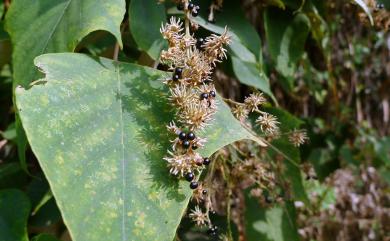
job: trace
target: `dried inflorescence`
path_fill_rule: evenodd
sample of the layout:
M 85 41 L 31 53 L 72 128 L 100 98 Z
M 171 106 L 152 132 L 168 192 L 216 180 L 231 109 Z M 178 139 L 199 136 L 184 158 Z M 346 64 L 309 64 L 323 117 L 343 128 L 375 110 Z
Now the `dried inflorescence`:
M 385 5 L 381 2 L 374 0 L 365 0 L 366 5 L 372 10 L 372 14 L 375 26 L 379 29 L 388 30 L 390 29 L 390 12 L 386 10 Z M 361 12 L 360 17 L 364 22 L 368 22 L 367 14 L 366 13 L 362 13 Z
M 325 184 L 329 186 L 329 190 L 334 190 L 335 198 L 335 203 L 326 208 L 322 208 L 315 213 L 311 213 L 311 208 L 299 205 L 299 221 L 301 228 L 299 232 L 303 240 L 316 240 L 329 241 L 338 240 L 342 241 L 357 240 L 368 241 L 373 240 L 390 241 L 390 223 L 390 196 L 388 190 L 389 186 L 380 180 L 380 175 L 374 167 L 362 167 L 359 174 L 354 173 L 351 169 L 342 169 L 338 170 L 330 177 L 326 180 Z M 314 205 L 312 206 L 322 207 L 323 197 L 312 196 L 311 201 Z
M 308 140 L 308 136 L 307 135 L 306 130 L 301 129 L 301 130 L 294 129 L 289 135 L 288 137 L 290 142 L 296 147 L 298 147 L 303 144 Z
M 196 150 L 203 147 L 206 143 L 206 138 L 198 137 L 199 131 L 209 125 L 217 111 L 216 92 L 211 75 L 216 64 L 226 58 L 226 49 L 223 47 L 231 42 L 226 28 L 221 37 L 214 34 L 204 39 L 197 39 L 190 32 L 190 27 L 195 25 L 190 21 L 190 15 L 197 17 L 200 8 L 187 0 L 176 1 L 178 9 L 184 11 L 185 16 L 184 23 L 180 19 L 172 17 L 169 22 L 162 26 L 160 30 L 163 37 L 168 41 L 169 47 L 167 50 L 163 50 L 160 57 L 161 62 L 167 66 L 173 72 L 171 78 L 165 81 L 170 90 L 169 100 L 176 110 L 176 123 L 172 121 L 167 127 L 170 132 L 176 136 L 172 141 L 172 148 L 168 152 L 168 156 L 163 159 L 167 162 L 171 174 L 184 178 L 190 182 L 190 188 L 194 190 L 193 198 L 198 204 L 203 203 L 205 209 L 205 213 L 198 205 L 189 216 L 199 225 L 203 225 L 207 224 L 212 232 L 213 227 L 209 218 L 208 213 L 212 208 L 207 189 L 200 183 L 196 181 L 196 176 L 211 160 L 207 157 L 202 157 Z

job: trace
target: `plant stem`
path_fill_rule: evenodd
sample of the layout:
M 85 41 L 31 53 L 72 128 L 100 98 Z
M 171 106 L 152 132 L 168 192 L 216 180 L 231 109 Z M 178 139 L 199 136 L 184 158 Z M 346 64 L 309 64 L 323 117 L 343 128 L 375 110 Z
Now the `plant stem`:
M 119 44 L 118 41 L 115 45 L 114 49 L 113 60 L 118 61 L 119 50 L 120 46 L 119 48 Z

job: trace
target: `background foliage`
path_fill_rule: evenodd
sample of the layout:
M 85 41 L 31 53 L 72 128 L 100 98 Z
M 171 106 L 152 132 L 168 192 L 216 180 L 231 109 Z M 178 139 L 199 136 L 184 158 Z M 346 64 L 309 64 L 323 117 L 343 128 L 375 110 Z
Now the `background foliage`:
M 166 101 L 166 90 L 161 83 L 169 74 L 158 62 L 160 52 L 166 45 L 159 32 L 160 25 L 171 16 L 181 16 L 172 1 L 142 0 L 91 1 L 87 0 L 3 0 L 0 6 L 0 241 L 13 241 L 98 240 L 210 240 L 191 225 L 185 214 L 190 196 L 187 186 L 169 176 L 162 158 L 168 146 L 165 126 L 173 114 Z M 305 126 L 311 141 L 297 150 L 283 138 L 271 144 L 276 148 L 268 152 L 271 163 L 281 151 L 287 168 L 280 173 L 292 188 L 291 198 L 282 204 L 264 207 L 245 190 L 239 205 L 245 206 L 242 225 L 228 212 L 217 212 L 214 218 L 221 228 L 221 233 L 228 232 L 237 240 L 268 240 L 272 241 L 311 240 L 332 240 L 325 231 L 336 235 L 344 231 L 329 227 L 329 220 L 346 221 L 342 213 L 349 210 L 342 192 L 371 196 L 371 191 L 364 187 L 369 183 L 377 187 L 375 195 L 382 197 L 369 212 L 384 213 L 380 218 L 356 213 L 350 223 L 369 219 L 377 225 L 374 237 L 363 227 L 357 228 L 358 240 L 390 240 L 382 219 L 389 218 L 390 146 L 390 36 L 388 31 L 390 26 L 390 1 L 348 1 L 290 0 L 224 1 L 222 11 L 214 11 L 215 21 L 209 21 L 209 0 L 193 1 L 201 7 L 200 16 L 193 19 L 200 27 L 195 36 L 204 37 L 212 33 L 221 34 L 227 25 L 233 41 L 228 50 L 228 60 L 218 66 L 214 76 L 219 94 L 226 98 L 241 101 L 256 89 L 264 92 L 276 107 L 267 107 L 266 111 L 277 116 L 285 132 Z M 209 142 L 203 154 L 211 155 L 226 145 L 243 139 L 252 140 L 250 147 L 259 150 L 259 140 L 240 125 L 220 98 L 219 113 L 208 131 Z M 344 190 L 340 180 L 349 175 L 362 178 L 363 182 Z M 231 166 L 237 161 L 229 147 Z M 317 226 L 306 221 L 318 217 Z M 377 173 L 367 180 L 363 177 L 373 172 Z M 376 4 L 384 4 L 385 9 L 378 9 Z M 343 209 L 334 211 L 342 203 Z

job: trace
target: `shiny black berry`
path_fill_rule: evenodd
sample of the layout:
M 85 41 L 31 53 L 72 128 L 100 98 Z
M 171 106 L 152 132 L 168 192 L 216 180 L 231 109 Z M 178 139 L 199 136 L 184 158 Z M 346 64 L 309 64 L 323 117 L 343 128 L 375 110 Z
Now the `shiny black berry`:
M 188 6 L 188 10 L 193 10 L 195 6 L 193 3 L 189 3 Z
M 185 140 L 187 136 L 185 132 L 180 132 L 178 136 L 180 140 L 184 141 Z
M 191 144 L 188 140 L 184 140 L 186 141 L 183 141 L 182 146 L 183 144 L 183 147 L 187 149 L 188 148 L 189 148 Z
M 176 74 L 174 74 L 172 78 L 173 81 L 178 81 L 180 78 L 180 76 Z
M 211 161 L 210 160 L 209 158 L 204 158 L 203 163 L 205 165 L 209 165 Z
M 198 38 L 200 39 L 197 39 L 196 47 L 201 50 L 203 49 L 202 45 L 204 44 L 204 39 L 202 38 Z
M 209 96 L 208 93 L 202 93 L 200 97 L 201 100 L 208 99 Z
M 198 182 L 197 182 L 194 181 L 190 183 L 190 188 L 193 189 L 197 189 L 199 185 Z
M 216 236 L 217 235 L 218 227 L 216 226 L 209 228 L 207 232 L 207 234 L 209 234 L 211 236 Z
M 207 190 L 205 188 L 202 192 L 203 195 L 206 195 L 207 194 Z
M 216 97 L 216 92 L 214 91 L 210 91 L 210 96 L 214 98 Z
M 196 137 L 194 133 L 193 132 L 189 132 L 187 135 L 188 140 L 192 140 L 191 141 L 195 139 Z
M 197 17 L 199 14 L 200 13 L 196 10 L 194 8 L 191 12 L 191 14 L 193 17 Z
M 383 3 L 377 3 L 376 8 L 379 9 L 384 9 L 384 7 L 385 7 Z
M 177 6 L 177 9 L 181 11 L 185 10 L 184 9 L 184 4 L 183 3 L 179 3 Z
M 192 148 L 194 150 L 198 149 L 198 147 L 195 143 L 194 145 L 193 143 Z
M 175 75 L 178 75 L 180 78 L 182 76 L 183 68 L 178 67 L 178 68 L 175 69 Z
M 190 172 L 185 175 L 185 179 L 190 182 L 193 181 L 194 177 L 195 179 L 195 175 L 192 173 Z

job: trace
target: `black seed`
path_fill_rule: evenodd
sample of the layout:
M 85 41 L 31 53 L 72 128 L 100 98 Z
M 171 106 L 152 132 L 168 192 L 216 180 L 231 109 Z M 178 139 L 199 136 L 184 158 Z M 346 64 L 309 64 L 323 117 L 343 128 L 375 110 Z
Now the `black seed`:
M 182 146 L 183 144 L 183 147 L 187 149 L 188 148 L 190 147 L 190 142 L 188 140 L 184 140 L 186 141 L 183 141 Z
M 181 11 L 185 10 L 184 9 L 184 4 L 183 3 L 179 3 L 177 6 L 177 9 Z
M 192 141 L 193 140 L 196 138 L 195 134 L 193 132 L 189 132 L 187 135 L 187 138 Z
M 208 99 L 209 96 L 208 93 L 202 93 L 200 97 L 201 100 Z
M 180 140 L 184 141 L 185 140 L 187 136 L 185 132 L 180 132 L 180 134 L 178 136 Z
M 193 17 L 197 17 L 199 14 L 199 12 L 195 10 L 191 10 L 193 11 L 191 13 Z
M 193 143 L 192 148 L 194 150 L 198 149 L 198 147 L 195 143 L 194 145 Z
M 190 187 L 191 189 L 195 189 L 198 188 L 199 185 L 198 182 L 193 181 L 193 182 L 190 183 Z
M 207 194 L 207 190 L 205 188 L 202 192 L 203 195 L 206 195 Z
M 195 175 L 192 173 L 190 172 L 185 175 L 185 179 L 190 182 L 195 178 Z
M 175 69 L 175 75 L 178 75 L 180 78 L 182 76 L 183 68 L 178 67 L 178 68 Z
M 211 236 L 216 236 L 217 234 L 218 227 L 216 226 L 209 228 L 207 232 L 207 234 L 209 234 Z
M 180 76 L 176 74 L 174 74 L 172 78 L 173 81 L 178 81 L 180 78 Z
M 204 39 L 202 38 L 198 38 L 200 39 L 197 39 L 196 47 L 201 50 L 203 49 L 202 45 L 204 44 Z
M 385 7 L 383 3 L 377 3 L 376 7 L 378 8 L 376 9 L 383 9 Z
M 205 165 L 209 165 L 211 161 L 210 160 L 209 158 L 204 158 L 203 163 Z
M 216 92 L 214 91 L 210 91 L 210 97 L 211 95 L 214 99 L 216 96 Z
M 195 5 L 193 3 L 189 3 L 188 6 L 188 10 L 190 10 L 194 9 Z

